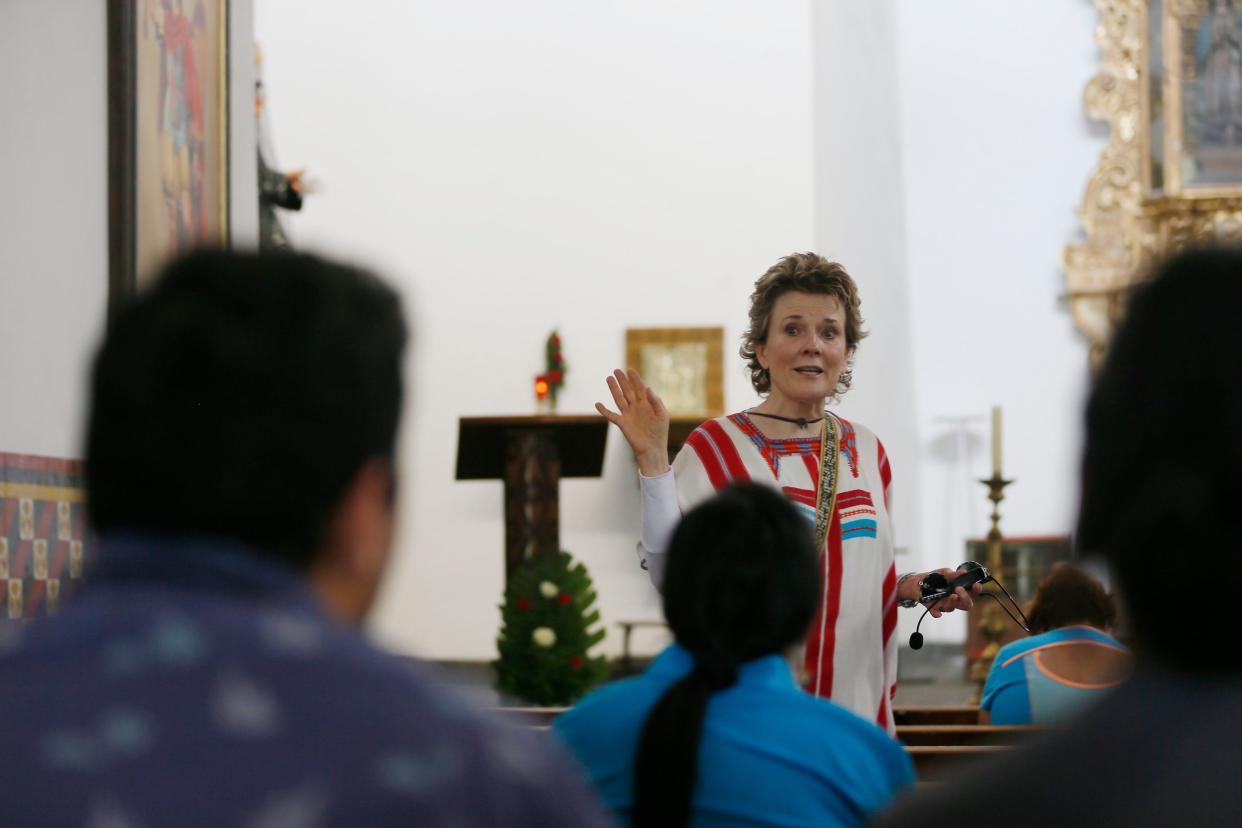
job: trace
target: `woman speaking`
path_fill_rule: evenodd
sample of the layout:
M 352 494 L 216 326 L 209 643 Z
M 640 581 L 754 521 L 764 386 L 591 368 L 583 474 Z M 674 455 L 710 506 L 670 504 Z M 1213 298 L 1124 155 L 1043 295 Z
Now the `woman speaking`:
M 896 608 L 916 605 L 923 573 L 896 573 L 890 514 L 891 469 L 882 444 L 865 426 L 845 420 L 826 408 L 850 387 L 852 358 L 864 334 L 857 286 L 842 266 L 810 252 L 783 257 L 756 282 L 740 355 L 747 361 L 752 385 L 762 401 L 755 407 L 705 422 L 690 435 L 671 468 L 667 452 L 669 416 L 662 402 L 636 371 L 616 371 L 607 381 L 617 411 L 596 403 L 597 410 L 622 431 L 636 458 L 644 498 L 639 557 L 657 587 L 661 585 L 665 550 L 680 515 L 733 481 L 750 481 L 775 487 L 794 503 L 815 528 L 821 581 L 819 607 L 806 636 L 800 679 L 808 692 L 830 699 L 894 733 L 891 699 L 896 679 Z M 932 615 L 973 606 L 972 594 L 961 588 L 932 606 Z

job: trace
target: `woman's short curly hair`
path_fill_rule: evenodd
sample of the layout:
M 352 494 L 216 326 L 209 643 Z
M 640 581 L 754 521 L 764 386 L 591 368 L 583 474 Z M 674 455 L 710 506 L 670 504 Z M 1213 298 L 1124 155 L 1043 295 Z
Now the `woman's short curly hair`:
M 770 268 L 757 280 L 751 299 L 748 328 L 744 334 L 739 353 L 748 363 L 752 384 L 758 394 L 767 394 L 771 388 L 770 372 L 761 366 L 756 355 L 756 345 L 766 342 L 773 307 L 780 295 L 793 291 L 834 296 L 846 311 L 845 329 L 847 352 L 851 362 L 855 347 L 868 334 L 862 328 L 863 320 L 860 313 L 860 299 L 855 282 L 842 265 L 810 252 L 787 255 Z M 838 397 L 850 388 L 853 373 L 847 369 L 840 376 L 833 396 Z
M 1104 589 L 1100 582 L 1080 569 L 1071 565 L 1062 564 L 1057 566 L 1039 585 L 1028 618 L 1033 633 L 1040 633 L 1066 626 L 1083 623 L 1102 629 L 1112 626 L 1116 620 L 1116 607 L 1113 599 Z

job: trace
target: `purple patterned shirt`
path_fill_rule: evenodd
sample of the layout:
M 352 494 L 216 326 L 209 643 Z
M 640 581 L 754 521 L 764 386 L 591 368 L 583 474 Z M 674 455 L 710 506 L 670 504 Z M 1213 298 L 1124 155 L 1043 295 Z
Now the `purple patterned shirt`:
M 207 542 L 120 538 L 104 542 L 86 585 L 57 617 L 0 627 L 0 719 L 11 759 L 6 764 L 0 811 L 5 826 L 67 825 L 131 828 L 239 826 L 243 828 L 326 828 L 333 826 L 591 826 L 610 824 L 577 767 L 541 734 L 489 721 L 413 665 L 380 651 L 323 611 L 296 573 L 238 548 Z

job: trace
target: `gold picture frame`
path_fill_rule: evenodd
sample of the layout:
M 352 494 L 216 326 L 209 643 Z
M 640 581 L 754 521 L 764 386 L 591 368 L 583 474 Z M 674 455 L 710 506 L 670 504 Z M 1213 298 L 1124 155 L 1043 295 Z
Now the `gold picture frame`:
M 1242 18 L 1235 0 L 1150 0 L 1146 10 L 1148 84 L 1144 85 L 1142 99 L 1143 125 L 1143 184 L 1147 194 L 1200 199 L 1239 198 L 1242 194 L 1242 59 L 1238 45 L 1242 35 Z
M 1204 243 L 1242 241 L 1242 63 L 1212 45 L 1242 38 L 1242 8 L 1237 0 L 1094 0 L 1101 19 L 1095 34 L 1101 49 L 1101 67 L 1083 94 L 1088 117 L 1109 123 L 1112 135 L 1087 186 L 1079 214 L 1086 239 L 1066 246 L 1062 256 L 1072 317 L 1089 341 L 1091 362 L 1097 367 L 1124 312 L 1128 291 L 1162 258 L 1183 248 Z
M 631 328 L 626 331 L 626 368 L 639 370 L 648 385 L 656 391 L 674 419 L 707 419 L 724 414 L 723 381 L 723 348 L 724 330 L 720 327 L 699 328 Z

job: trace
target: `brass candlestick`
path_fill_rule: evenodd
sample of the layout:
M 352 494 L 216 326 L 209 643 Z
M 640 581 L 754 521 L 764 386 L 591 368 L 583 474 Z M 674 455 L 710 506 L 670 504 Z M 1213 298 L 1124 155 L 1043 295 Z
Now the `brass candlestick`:
M 978 627 L 986 642 L 979 659 L 971 666 L 970 679 L 977 684 L 972 703 L 978 704 L 991 666 L 1000 647 L 1000 640 L 1005 630 L 1005 618 L 999 605 L 994 601 L 987 601 L 982 608 Z M 987 535 L 987 553 L 985 565 L 994 576 L 1001 577 L 1003 558 L 1003 536 L 1000 530 L 1000 504 L 1004 497 L 1004 488 L 1015 481 L 1003 479 L 999 470 L 994 470 L 993 477 L 979 481 L 989 488 L 988 499 L 992 501 L 991 528 Z

